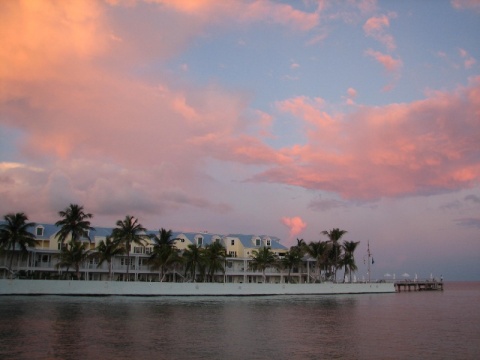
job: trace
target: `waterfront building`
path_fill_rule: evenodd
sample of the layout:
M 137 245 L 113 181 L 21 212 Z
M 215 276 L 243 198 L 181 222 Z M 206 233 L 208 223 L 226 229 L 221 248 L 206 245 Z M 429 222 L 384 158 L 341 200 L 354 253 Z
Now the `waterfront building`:
M 223 265 L 224 271 L 217 270 L 209 281 L 233 283 L 260 283 L 264 281 L 262 272 L 252 270 L 249 265 L 252 260 L 253 253 L 265 247 L 270 248 L 277 258 L 282 259 L 289 249 L 281 244 L 278 238 L 265 235 L 254 235 L 234 234 L 224 235 L 205 232 L 172 232 L 172 239 L 177 250 L 181 254 L 193 245 L 204 249 L 214 243 L 221 243 L 226 251 L 226 257 Z M 155 281 L 182 282 L 203 281 L 198 271 L 195 280 L 186 273 L 185 264 L 177 264 L 169 267 L 163 277 L 158 270 L 152 270 L 149 260 L 154 248 L 154 242 L 150 235 L 158 235 L 158 231 L 148 231 L 143 234 L 143 244 L 130 244 L 129 257 L 126 254 L 114 256 L 111 262 L 111 270 L 107 261 L 99 265 L 98 257 L 93 256 L 89 257 L 80 264 L 79 272 L 81 280 L 109 280 L 110 269 L 113 281 Z M 22 255 L 17 251 L 19 256 L 15 256 L 12 269 L 8 268 L 11 249 L 5 249 L 0 255 L 0 278 L 9 278 L 13 273 L 14 277 L 40 279 L 62 279 L 73 276 L 75 272 L 72 268 L 58 267 L 59 257 L 62 247 L 69 243 L 69 238 L 62 244 L 59 240 L 57 234 L 60 228 L 54 225 L 41 223 L 30 230 L 35 236 L 36 246 L 28 249 L 28 254 Z M 292 269 L 289 280 L 287 279 L 288 269 L 282 269 L 278 266 L 270 266 L 265 271 L 265 282 L 272 283 L 283 283 L 287 281 L 298 283 L 311 282 L 310 274 L 315 265 L 312 259 L 304 258 L 301 265 Z M 86 249 L 93 253 L 101 241 L 105 241 L 112 233 L 113 228 L 96 227 L 88 233 L 89 238 L 80 239 L 81 243 L 85 244 Z M 130 263 L 127 280 L 127 267 L 128 257 Z

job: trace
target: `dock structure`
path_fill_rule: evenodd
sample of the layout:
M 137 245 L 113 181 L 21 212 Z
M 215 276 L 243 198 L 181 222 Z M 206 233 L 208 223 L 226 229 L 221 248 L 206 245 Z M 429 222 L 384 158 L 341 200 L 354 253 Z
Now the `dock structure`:
M 443 291 L 443 281 L 431 280 L 418 281 L 418 280 L 413 281 L 407 280 L 399 281 L 394 283 L 395 288 L 397 292 L 406 291 L 425 291 L 438 290 Z

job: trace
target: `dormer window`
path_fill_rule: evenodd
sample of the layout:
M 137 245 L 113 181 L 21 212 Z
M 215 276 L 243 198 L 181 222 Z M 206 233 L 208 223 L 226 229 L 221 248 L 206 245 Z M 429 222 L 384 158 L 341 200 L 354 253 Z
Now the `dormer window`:
M 197 239 L 197 245 L 199 246 L 203 245 L 203 237 L 199 236 Z
M 266 241 L 266 246 L 271 246 L 271 240 L 269 239 L 267 240 Z
M 260 246 L 261 245 L 261 241 L 258 237 L 256 240 L 255 238 L 255 244 L 256 246 Z
M 36 229 L 36 233 L 35 231 L 36 236 L 43 236 L 44 234 L 44 228 L 41 226 L 37 226 Z

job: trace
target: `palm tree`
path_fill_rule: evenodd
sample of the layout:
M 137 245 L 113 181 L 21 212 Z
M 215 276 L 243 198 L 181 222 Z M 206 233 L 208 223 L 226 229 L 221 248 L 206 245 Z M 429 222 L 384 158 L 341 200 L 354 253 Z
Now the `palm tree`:
M 330 231 L 325 230 L 321 232 L 324 235 L 328 236 L 329 240 L 333 245 L 334 253 L 335 257 L 334 270 L 334 278 L 336 282 L 336 274 L 338 265 L 339 251 L 341 249 L 338 245 L 339 240 L 348 232 L 345 230 L 341 230 L 337 228 L 335 228 Z
M 16 214 L 11 213 L 4 216 L 5 223 L 0 225 L 0 248 L 11 251 L 9 265 L 10 277 L 13 277 L 12 264 L 17 244 L 18 245 L 22 254 L 28 254 L 28 247 L 35 247 L 35 235 L 28 231 L 28 228 L 35 227 L 35 223 L 28 222 L 28 217 L 22 212 Z
M 193 282 L 197 281 L 196 280 L 196 271 L 198 266 L 200 266 L 203 259 L 203 253 L 204 249 L 196 244 L 190 244 L 184 251 L 182 255 L 184 259 L 185 263 L 185 274 L 190 271 L 190 276 Z
M 250 263 L 250 268 L 256 271 L 262 271 L 263 278 L 263 282 L 266 283 L 266 276 L 265 272 L 266 268 L 273 266 L 277 264 L 277 257 L 273 252 L 270 247 L 263 247 L 258 250 L 252 250 L 252 259 Z
M 153 250 L 149 260 L 152 269 L 160 269 L 160 281 L 163 281 L 167 269 L 170 265 L 178 263 L 180 261 L 179 253 L 175 246 L 175 240 L 177 239 L 172 239 L 172 231 L 161 228 L 158 235 L 153 235 L 149 237 L 154 241 Z
M 315 260 L 315 275 L 316 281 L 320 281 L 321 275 L 321 266 L 325 264 L 326 256 L 327 256 L 328 244 L 325 242 L 319 241 L 317 242 L 310 242 L 308 245 L 304 246 L 304 249 L 307 254 Z
M 116 242 L 123 245 L 127 254 L 127 268 L 126 273 L 128 282 L 129 278 L 130 258 L 130 248 L 132 243 L 142 245 L 145 235 L 142 235 L 146 230 L 138 221 L 134 216 L 127 215 L 124 220 L 118 220 L 116 223 L 116 228 L 112 230 L 112 235 Z
M 300 248 L 297 246 L 292 246 L 291 248 L 284 256 L 281 260 L 281 263 L 284 268 L 288 269 L 288 275 L 286 281 L 288 283 L 289 283 L 291 271 L 293 267 L 299 266 L 302 261 L 302 254 Z
M 214 280 L 214 274 L 218 271 L 225 272 L 225 267 L 224 267 L 226 255 L 226 250 L 224 246 L 219 242 L 213 242 L 205 247 L 205 251 L 203 253 L 203 257 L 205 264 L 208 269 L 208 277 L 212 283 Z
M 172 230 L 167 230 L 163 228 L 161 228 L 158 233 L 158 235 L 150 235 L 150 237 L 154 242 L 154 246 L 161 246 L 165 245 L 170 247 L 174 247 L 175 246 L 175 242 L 178 238 L 172 238 Z
M 101 240 L 97 247 L 96 246 L 96 251 L 95 255 L 99 261 L 97 267 L 100 267 L 106 260 L 108 264 L 109 276 L 109 280 L 113 279 L 112 278 L 112 259 L 117 255 L 121 255 L 125 254 L 125 248 L 118 242 L 113 240 L 112 236 L 107 236 L 105 240 Z
M 354 252 L 356 248 L 360 242 L 348 241 L 344 241 L 343 246 L 344 252 L 344 256 L 343 263 L 345 267 L 345 273 L 349 270 L 349 277 L 351 283 L 351 276 L 352 271 L 356 271 L 358 269 L 355 262 L 354 256 Z
M 335 277 L 337 268 L 341 268 L 343 266 L 342 262 L 341 249 L 341 245 L 337 243 L 327 242 L 328 246 L 325 263 L 326 270 L 328 278 L 335 280 Z
M 89 244 L 84 242 L 84 243 L 77 241 L 71 241 L 68 245 L 62 248 L 60 254 L 58 255 L 59 261 L 56 265 L 56 268 L 66 267 L 67 274 L 70 267 L 74 267 L 77 280 L 81 279 L 80 278 L 80 267 L 82 263 L 89 259 L 91 255 L 90 249 L 88 251 Z
M 74 242 L 79 241 L 83 237 L 88 238 L 90 242 L 89 230 L 94 230 L 94 228 L 90 226 L 90 221 L 87 219 L 91 219 L 93 215 L 89 213 L 85 213 L 83 207 L 76 204 L 70 204 L 69 207 L 58 213 L 62 220 L 57 221 L 55 225 L 61 228 L 55 237 L 58 237 L 62 245 L 67 238 L 71 235 L 71 241 Z

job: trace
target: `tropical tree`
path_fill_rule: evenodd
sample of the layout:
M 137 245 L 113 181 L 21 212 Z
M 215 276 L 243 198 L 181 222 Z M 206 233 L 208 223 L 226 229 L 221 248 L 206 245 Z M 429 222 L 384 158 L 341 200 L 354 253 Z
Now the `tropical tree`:
M 305 239 L 298 239 L 297 237 L 296 242 L 297 240 L 297 245 L 295 247 L 303 251 L 304 247 L 305 249 L 306 243 L 304 240 Z
M 203 254 L 204 248 L 195 244 L 189 244 L 184 252 L 183 252 L 182 256 L 184 260 L 185 264 L 185 276 L 189 271 L 191 280 L 194 282 L 196 281 L 196 275 L 197 267 L 201 267 L 203 259 Z
M 28 217 L 22 212 L 16 214 L 11 213 L 4 216 L 5 223 L 0 224 L 0 248 L 6 250 L 10 250 L 10 256 L 9 265 L 10 277 L 14 276 L 13 275 L 12 267 L 14 254 L 17 246 L 19 246 L 21 254 L 28 254 L 28 247 L 35 247 L 35 236 L 27 229 L 35 227 L 35 223 L 28 222 Z
M 262 273 L 264 284 L 266 281 L 266 277 L 265 270 L 269 267 L 277 265 L 277 257 L 270 247 L 263 247 L 258 250 L 252 250 L 252 259 L 249 265 L 252 270 L 257 271 L 261 271 Z
M 340 244 L 336 243 L 327 242 L 328 247 L 326 256 L 325 265 L 327 277 L 333 280 L 335 280 L 336 269 L 343 266 L 342 262 L 343 256 L 340 254 L 342 253 Z
M 297 246 L 292 246 L 290 249 L 284 256 L 280 261 L 283 268 L 288 269 L 288 273 L 286 281 L 289 284 L 291 271 L 293 267 L 297 267 L 301 264 L 302 260 L 302 254 L 301 249 Z
M 334 278 L 336 282 L 336 274 L 338 265 L 338 261 L 340 254 L 341 256 L 340 252 L 341 248 L 338 243 L 340 240 L 347 232 L 346 230 L 341 230 L 338 228 L 333 228 L 332 230 L 328 231 L 326 230 L 322 231 L 322 234 L 328 236 L 329 240 L 332 244 L 333 245 L 334 255 L 335 260 L 333 265 L 334 269 Z
M 143 245 L 143 241 L 147 235 L 142 234 L 147 230 L 138 222 L 138 219 L 132 216 L 127 215 L 124 220 L 119 220 L 115 223 L 117 227 L 112 230 L 112 235 L 115 241 L 124 246 L 127 256 L 127 267 L 126 271 L 127 277 L 127 281 L 129 280 L 130 258 L 130 250 L 131 244 L 136 244 Z
M 76 204 L 70 204 L 68 207 L 58 213 L 58 215 L 63 218 L 55 223 L 60 229 L 56 236 L 60 241 L 62 245 L 69 236 L 71 236 L 71 242 L 79 241 L 82 237 L 87 238 L 90 240 L 89 231 L 95 229 L 90 226 L 90 221 L 87 219 L 91 219 L 93 215 L 89 213 L 85 213 L 83 207 Z
M 95 249 L 95 255 L 99 262 L 98 263 L 97 267 L 100 267 L 106 260 L 108 264 L 109 276 L 109 280 L 113 279 L 112 278 L 112 259 L 116 256 L 125 254 L 126 250 L 118 241 L 113 240 L 112 236 L 107 236 L 105 240 L 101 240 L 97 247 Z
M 307 254 L 315 260 L 315 274 L 316 281 L 321 281 L 321 266 L 325 265 L 328 248 L 328 244 L 325 242 L 319 241 L 317 242 L 311 242 L 307 245 L 304 246 L 304 249 Z
M 175 246 L 175 239 L 172 238 L 172 231 L 161 228 L 159 231 L 158 235 L 153 235 L 149 237 L 154 241 L 153 250 L 151 256 L 150 254 L 149 262 L 153 270 L 160 270 L 160 281 L 163 281 L 167 270 L 170 266 L 179 263 L 181 260 L 179 253 Z
M 80 268 L 81 264 L 88 260 L 91 255 L 91 251 L 87 249 L 89 248 L 89 244 L 85 242 L 76 241 L 72 241 L 62 248 L 60 254 L 58 254 L 59 261 L 56 265 L 57 270 L 58 268 L 67 267 L 66 272 L 68 273 L 69 268 L 74 267 L 77 280 L 80 279 Z
M 158 235 L 152 235 L 148 236 L 154 241 L 154 247 L 157 246 L 164 246 L 175 247 L 175 242 L 178 238 L 172 238 L 172 230 L 167 230 L 163 228 L 161 228 L 158 233 Z
M 211 282 L 215 281 L 214 280 L 214 274 L 218 271 L 225 272 L 225 267 L 224 267 L 226 255 L 226 250 L 224 246 L 219 242 L 214 242 L 207 245 L 203 253 L 203 257 L 205 265 L 208 270 L 207 274 Z
M 343 264 L 345 268 L 345 274 L 349 271 L 349 277 L 351 283 L 352 279 L 352 271 L 356 271 L 358 268 L 356 265 L 354 257 L 354 253 L 359 243 L 360 242 L 348 241 L 344 241 L 343 246 L 342 245 L 344 252 Z

